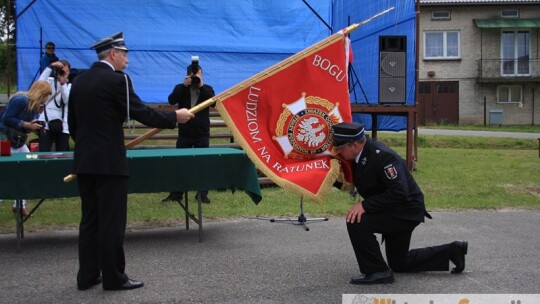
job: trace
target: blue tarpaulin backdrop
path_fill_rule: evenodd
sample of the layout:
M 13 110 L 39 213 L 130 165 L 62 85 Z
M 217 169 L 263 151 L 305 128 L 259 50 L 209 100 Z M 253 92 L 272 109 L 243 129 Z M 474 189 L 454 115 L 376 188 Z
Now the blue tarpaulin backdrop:
M 353 70 L 359 81 L 352 89 L 350 102 L 378 104 L 379 35 L 407 35 L 407 105 L 413 105 L 415 93 L 415 0 L 238 0 L 181 0 L 17 0 L 16 42 L 17 50 L 18 88 L 25 91 L 38 76 L 41 52 L 48 40 L 56 43 L 56 55 L 61 59 L 67 59 L 73 68 L 86 69 L 97 59 L 95 52 L 88 48 L 101 38 L 122 31 L 129 49 L 129 65 L 126 71 L 132 79 L 137 93 L 146 103 L 166 103 L 168 96 L 176 84 L 181 82 L 193 55 L 199 56 L 206 83 L 213 86 L 217 94 L 340 30 L 350 24 L 358 23 L 390 7 L 396 9 L 362 26 L 351 34 L 354 57 Z M 404 118 L 393 116 L 380 116 L 378 130 L 406 130 L 406 122 Z M 355 115 L 354 120 L 371 126 L 370 115 Z

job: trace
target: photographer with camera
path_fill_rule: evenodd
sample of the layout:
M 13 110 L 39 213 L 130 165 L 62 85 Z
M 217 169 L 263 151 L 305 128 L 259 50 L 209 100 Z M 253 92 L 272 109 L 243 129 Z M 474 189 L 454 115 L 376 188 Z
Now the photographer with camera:
M 203 78 L 203 71 L 200 65 L 198 56 L 192 56 L 192 62 L 187 68 L 187 72 L 184 78 L 183 83 L 176 85 L 173 91 L 168 97 L 169 104 L 174 105 L 178 104 L 178 108 L 185 108 L 189 109 L 215 96 L 213 88 L 209 85 L 205 84 Z M 210 128 L 209 107 L 208 107 L 195 114 L 194 118 L 178 128 L 178 136 L 176 144 L 176 148 L 208 148 L 209 144 Z M 176 201 L 180 202 L 182 200 L 183 192 L 171 192 L 168 197 L 162 200 L 163 202 L 170 201 Z M 196 195 L 196 199 L 200 200 L 204 203 L 209 204 L 208 191 L 199 191 Z
M 40 116 L 39 120 L 45 123 L 45 127 L 39 132 L 39 152 L 46 152 L 51 151 L 54 142 L 55 147 L 55 151 L 69 151 L 69 130 L 67 122 L 68 120 L 68 107 L 67 105 L 71 88 L 71 84 L 68 80 L 71 67 L 67 60 L 60 60 L 50 64 L 41 74 L 39 80 L 47 81 L 51 88 L 52 92 L 50 100 L 42 114 Z

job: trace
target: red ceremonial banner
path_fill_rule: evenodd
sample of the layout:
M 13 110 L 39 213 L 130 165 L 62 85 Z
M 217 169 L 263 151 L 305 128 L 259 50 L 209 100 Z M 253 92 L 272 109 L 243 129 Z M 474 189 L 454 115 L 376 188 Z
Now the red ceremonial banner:
M 252 77 L 238 91 L 216 103 L 216 107 L 228 126 L 236 140 L 259 169 L 276 184 L 316 202 L 321 202 L 340 174 L 340 162 L 331 155 L 332 147 L 332 125 L 343 121 L 348 122 L 352 121 L 348 85 L 348 67 L 350 52 L 348 40 L 344 34 L 338 33 Z

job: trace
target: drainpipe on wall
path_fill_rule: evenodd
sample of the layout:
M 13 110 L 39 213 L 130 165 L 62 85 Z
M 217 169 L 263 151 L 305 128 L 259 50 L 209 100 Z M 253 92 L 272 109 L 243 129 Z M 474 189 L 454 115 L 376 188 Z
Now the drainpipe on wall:
M 535 91 L 533 87 L 532 89 L 532 101 L 531 99 L 532 105 L 531 104 L 532 110 L 532 126 L 536 125 L 535 124 L 535 110 L 534 112 L 535 108 Z
M 484 96 L 484 126 L 488 125 L 487 124 L 487 107 L 486 96 Z

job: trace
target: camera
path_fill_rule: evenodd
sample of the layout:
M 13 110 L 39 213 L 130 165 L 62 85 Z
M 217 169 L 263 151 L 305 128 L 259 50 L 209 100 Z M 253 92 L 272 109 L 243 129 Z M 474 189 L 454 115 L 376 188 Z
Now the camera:
M 194 75 L 192 75 L 191 77 L 190 75 L 191 81 L 191 87 L 194 88 L 198 88 L 200 84 L 200 78 L 198 76 Z
M 41 128 L 36 131 L 39 136 L 43 135 L 46 131 L 45 130 L 45 125 L 46 125 L 45 121 L 37 121 L 35 122 L 41 126 Z
M 191 80 L 191 87 L 194 88 L 198 88 L 200 84 L 201 81 L 199 77 L 197 76 L 196 75 L 199 70 L 199 57 L 197 56 L 192 56 L 192 62 L 190 66 L 190 71 L 188 72 L 192 75 L 190 76 Z
M 66 75 L 65 74 L 65 71 L 61 68 L 56 67 L 55 70 L 57 75 L 62 76 Z

